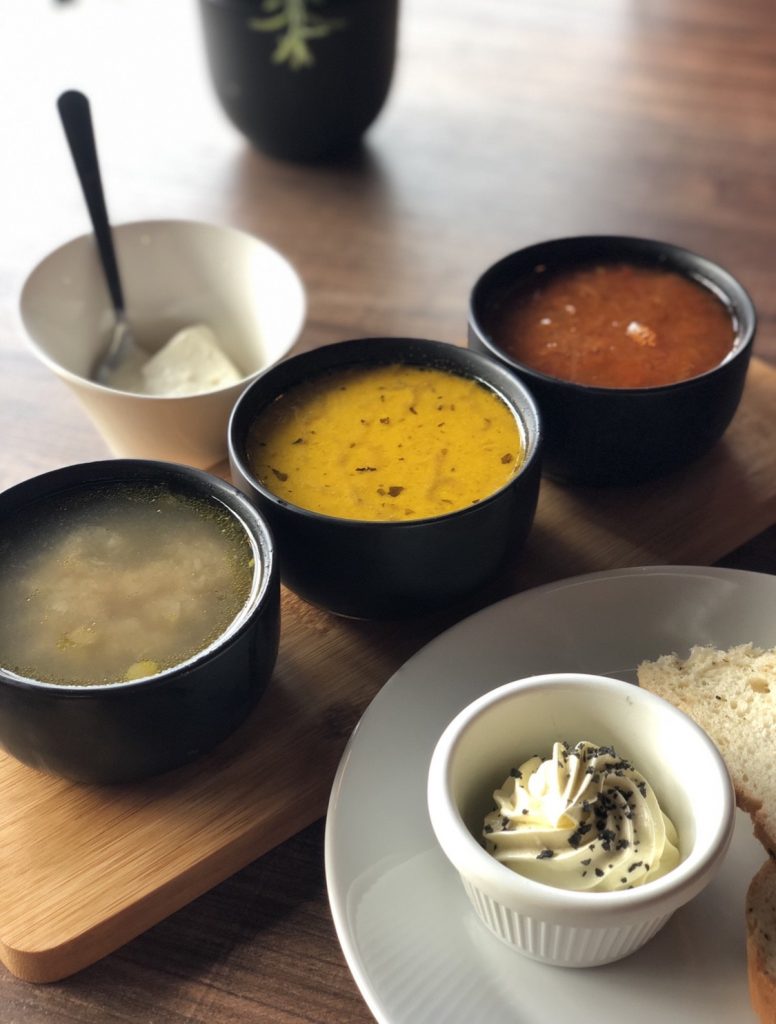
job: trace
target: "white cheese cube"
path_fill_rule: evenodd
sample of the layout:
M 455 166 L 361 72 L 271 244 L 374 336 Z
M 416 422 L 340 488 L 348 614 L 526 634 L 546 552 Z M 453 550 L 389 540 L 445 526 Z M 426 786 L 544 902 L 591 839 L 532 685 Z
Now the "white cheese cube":
M 181 329 L 156 353 L 141 368 L 143 392 L 150 395 L 165 396 L 189 395 L 216 389 L 238 382 L 243 376 L 225 354 L 211 328 L 202 323 Z

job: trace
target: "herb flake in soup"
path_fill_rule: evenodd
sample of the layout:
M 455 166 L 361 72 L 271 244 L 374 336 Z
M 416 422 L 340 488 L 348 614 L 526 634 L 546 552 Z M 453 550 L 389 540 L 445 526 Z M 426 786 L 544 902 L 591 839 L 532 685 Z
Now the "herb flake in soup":
M 500 489 L 517 473 L 525 457 L 522 430 L 514 413 L 495 391 L 477 380 L 438 368 L 406 364 L 349 366 L 320 375 L 287 390 L 259 414 L 248 435 L 248 459 L 254 476 L 278 498 L 305 509 L 340 518 L 374 521 L 400 521 L 433 517 L 469 507 Z
M 220 503 L 192 495 L 175 493 L 162 485 L 96 485 L 65 492 L 52 504 L 34 503 L 0 541 L 0 665 L 20 676 L 45 682 L 78 685 L 113 683 L 149 676 L 184 662 L 207 647 L 227 630 L 249 598 L 256 573 L 254 548 L 242 523 Z

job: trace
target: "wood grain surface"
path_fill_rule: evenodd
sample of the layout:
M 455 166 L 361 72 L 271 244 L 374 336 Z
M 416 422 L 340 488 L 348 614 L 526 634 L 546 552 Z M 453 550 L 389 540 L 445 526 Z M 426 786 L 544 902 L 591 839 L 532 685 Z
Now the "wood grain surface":
M 106 456 L 105 446 L 72 397 L 28 352 L 16 312 L 17 294 L 28 270 L 45 252 L 87 228 L 83 206 L 54 111 L 55 96 L 66 87 L 83 88 L 92 98 L 111 213 L 116 221 L 171 216 L 230 223 L 263 236 L 293 259 L 308 288 L 310 309 L 300 348 L 368 334 L 407 334 L 463 343 L 469 287 L 484 266 L 510 250 L 550 236 L 613 231 L 662 238 L 701 251 L 730 269 L 752 293 L 761 318 L 755 354 L 776 364 L 776 180 L 776 31 L 771 0 L 651 0 L 638 4 L 568 0 L 404 0 L 396 80 L 388 104 L 361 151 L 347 161 L 313 166 L 282 164 L 259 155 L 227 124 L 208 86 L 194 0 L 7 0 L 3 7 L 0 58 L 5 87 L 0 112 L 0 451 L 0 486 L 65 463 Z M 347 971 L 330 922 L 322 870 L 322 824 L 318 821 L 99 963 L 62 982 L 38 987 L 0 973 L 0 1023 L 102 1022 L 365 1022 L 371 1019 Z M 502 588 L 599 566 L 601 536 L 618 536 L 614 562 L 670 560 L 672 530 L 694 543 L 698 520 L 715 539 L 705 556 L 714 561 L 757 529 L 765 531 L 723 563 L 776 572 L 773 505 L 762 503 L 752 524 L 739 501 L 751 494 L 747 476 L 773 442 L 768 404 L 759 405 L 751 448 L 715 451 L 725 472 L 708 475 L 702 500 L 680 480 L 661 482 L 650 497 L 682 512 L 648 540 L 640 528 L 635 496 L 544 492 L 520 579 L 501 581 Z M 411 629 L 375 624 L 357 626 L 375 687 L 427 637 L 447 624 L 443 616 Z M 329 728 L 332 761 L 368 694 L 345 685 Z M 541 555 L 544 525 L 554 536 L 569 514 L 588 524 L 584 549 Z M 326 648 L 342 625 L 297 607 L 287 617 Z M 768 403 L 770 373 L 756 363 L 750 386 Z M 704 553 L 695 547 L 686 556 L 701 563 Z M 2 924 L 15 921 L 3 903 Z

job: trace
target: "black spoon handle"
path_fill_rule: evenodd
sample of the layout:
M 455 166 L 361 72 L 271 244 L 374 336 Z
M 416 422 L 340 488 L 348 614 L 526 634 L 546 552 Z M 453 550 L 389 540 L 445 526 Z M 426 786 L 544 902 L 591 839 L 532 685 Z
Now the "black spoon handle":
M 125 307 L 113 242 L 104 196 L 88 97 L 75 90 L 68 90 L 58 97 L 57 105 L 92 223 L 106 281 L 117 316 L 123 316 Z

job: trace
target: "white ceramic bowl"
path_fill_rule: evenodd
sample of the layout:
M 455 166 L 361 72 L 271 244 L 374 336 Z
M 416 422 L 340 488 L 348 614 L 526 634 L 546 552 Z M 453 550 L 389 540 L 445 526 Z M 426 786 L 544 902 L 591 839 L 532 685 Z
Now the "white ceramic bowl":
M 608 963 L 631 954 L 651 938 L 677 909 L 704 889 L 724 857 L 732 834 L 735 804 L 732 786 L 723 760 L 709 737 L 685 714 L 638 686 L 604 677 L 576 674 L 533 676 L 492 690 L 462 710 L 445 729 L 433 753 L 428 778 L 428 801 L 432 827 L 444 852 L 458 872 L 476 913 L 495 935 L 531 958 L 555 965 L 582 967 Z M 580 893 L 566 891 L 522 877 L 490 856 L 479 839 L 485 814 L 493 808 L 492 795 L 515 766 L 536 752 L 548 757 L 554 741 L 565 739 L 573 745 L 582 739 L 614 747 L 619 755 L 631 761 L 654 789 L 661 806 L 678 830 L 681 863 L 667 874 L 640 887 L 617 892 Z
M 192 396 L 162 397 L 134 394 L 102 386 L 88 378 L 96 360 L 107 343 L 114 316 L 91 233 L 60 246 L 35 267 L 23 286 L 20 302 L 21 317 L 34 353 L 75 392 L 112 450 L 118 456 L 168 460 L 206 468 L 226 457 L 228 417 L 239 394 L 259 373 L 286 355 L 298 338 L 305 318 L 306 300 L 301 279 L 286 258 L 260 239 L 230 227 L 186 221 L 163 220 L 127 223 L 113 228 L 128 317 L 140 343 L 153 353 L 181 328 L 204 321 L 214 330 L 225 353 L 244 374 L 240 383 Z

